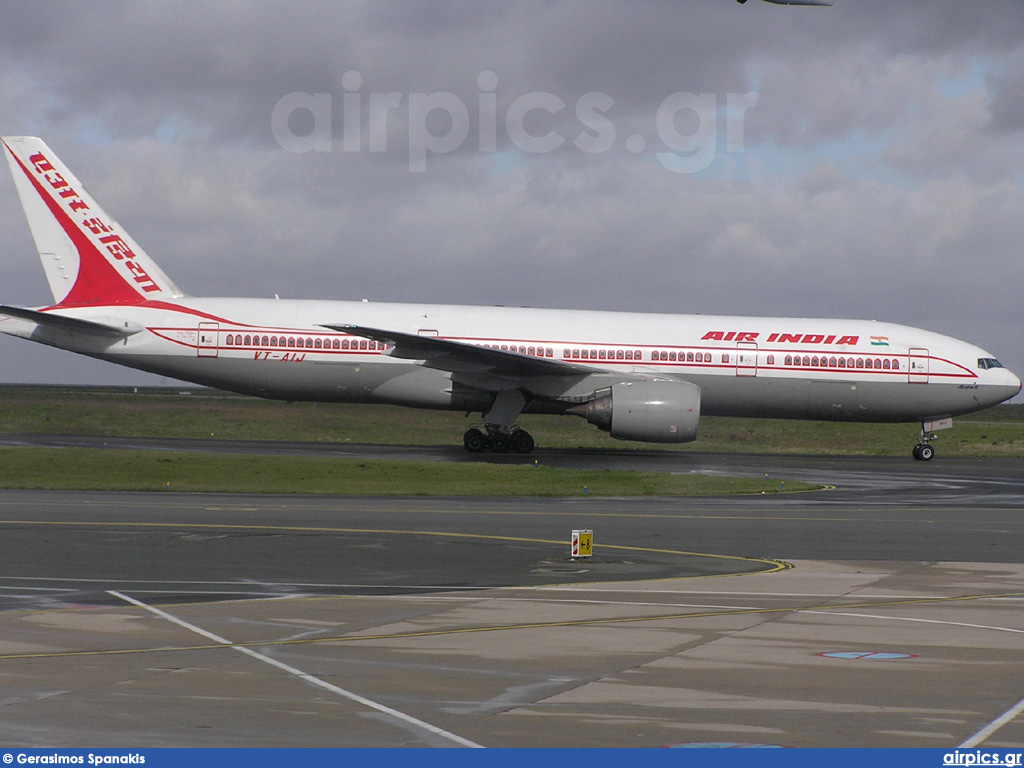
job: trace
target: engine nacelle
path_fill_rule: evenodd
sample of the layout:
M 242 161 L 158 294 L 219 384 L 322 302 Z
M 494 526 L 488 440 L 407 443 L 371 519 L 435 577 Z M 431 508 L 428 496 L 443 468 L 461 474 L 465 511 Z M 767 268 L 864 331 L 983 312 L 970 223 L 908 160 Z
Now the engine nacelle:
M 616 439 L 661 443 L 682 443 L 696 440 L 700 411 L 700 388 L 691 383 L 666 380 L 641 380 L 619 383 L 596 391 L 591 400 L 584 405 L 571 409 L 570 413 L 586 417 L 588 422 L 607 432 Z

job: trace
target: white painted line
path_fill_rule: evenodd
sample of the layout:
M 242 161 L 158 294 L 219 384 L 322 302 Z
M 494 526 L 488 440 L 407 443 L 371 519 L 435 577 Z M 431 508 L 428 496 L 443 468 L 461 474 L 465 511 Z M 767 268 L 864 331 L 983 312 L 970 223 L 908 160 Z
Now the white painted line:
M 834 611 L 827 608 L 814 608 L 810 609 L 801 609 L 793 612 L 806 613 L 804 612 L 826 615 L 842 616 L 858 618 L 867 618 L 883 620 L 933 624 L 1004 632 L 1020 634 L 1024 634 L 1024 629 L 950 621 L 895 616 L 891 616 Z
M 922 623 L 937 624 L 1020 634 L 1024 634 L 1024 630 L 1014 628 L 947 621 L 905 617 L 839 612 L 826 609 L 811 609 L 803 612 L 860 618 L 868 618 Z M 980 745 L 1001 728 L 1012 721 L 1024 711 L 1024 699 L 1020 699 L 1013 707 L 958 746 L 958 748 L 971 748 Z
M 361 589 L 372 590 L 376 589 L 427 590 L 439 590 L 454 591 L 450 585 L 353 584 L 337 583 L 297 582 L 268 582 L 253 580 L 213 581 L 173 580 L 154 580 L 124 579 L 122 580 L 105 580 L 105 584 L 127 584 L 133 587 L 144 585 L 224 586 L 230 586 L 238 588 L 250 586 L 276 588 L 345 589 Z M 96 579 L 78 578 L 23 576 L 10 576 L 0 575 L 0 581 L 21 581 L 78 584 L 96 584 Z M 484 586 L 459 586 L 457 591 L 492 590 L 496 587 Z
M 987 725 L 963 743 L 959 745 L 959 748 L 971 748 L 981 744 L 1002 727 L 1010 722 L 1024 711 L 1024 699 L 1021 699 L 1017 704 L 998 718 Z
M 162 610 L 144 603 L 114 590 L 107 590 L 108 594 L 145 610 L 170 622 L 219 644 L 231 647 L 232 649 L 286 672 L 310 684 L 328 691 L 349 700 L 446 739 L 461 746 L 477 748 L 483 748 L 481 745 L 401 712 L 331 684 L 305 672 L 248 648 L 233 643 L 226 639 L 176 617 Z

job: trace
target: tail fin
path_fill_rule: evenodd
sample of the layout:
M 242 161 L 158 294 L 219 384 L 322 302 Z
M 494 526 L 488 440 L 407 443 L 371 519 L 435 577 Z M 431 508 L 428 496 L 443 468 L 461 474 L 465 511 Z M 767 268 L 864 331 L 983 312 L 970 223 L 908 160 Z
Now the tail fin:
M 3 143 L 21 201 L 55 301 L 59 305 L 134 304 L 148 300 L 174 298 L 183 295 L 177 287 L 114 219 L 104 212 L 78 180 L 41 139 L 30 137 L 2 137 Z

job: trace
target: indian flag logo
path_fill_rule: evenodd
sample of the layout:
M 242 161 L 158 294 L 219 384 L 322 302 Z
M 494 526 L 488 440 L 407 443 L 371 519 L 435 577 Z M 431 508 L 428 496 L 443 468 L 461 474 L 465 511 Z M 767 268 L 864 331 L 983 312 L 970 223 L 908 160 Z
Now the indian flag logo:
M 889 346 L 889 338 L 886 336 L 871 336 L 871 346 Z

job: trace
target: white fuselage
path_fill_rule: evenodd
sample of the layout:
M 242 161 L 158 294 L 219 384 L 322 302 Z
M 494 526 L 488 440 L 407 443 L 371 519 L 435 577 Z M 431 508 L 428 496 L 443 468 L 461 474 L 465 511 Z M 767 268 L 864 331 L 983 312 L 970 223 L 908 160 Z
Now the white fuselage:
M 392 356 L 384 344 L 324 327 L 337 324 L 385 328 L 572 363 L 593 371 L 593 375 L 553 376 L 532 380 L 528 410 L 558 413 L 584 400 L 599 385 L 642 375 L 678 379 L 699 386 L 702 414 L 869 421 L 919 421 L 968 413 L 1003 401 L 1020 391 L 1020 379 L 1002 367 L 986 367 L 993 357 L 982 349 L 947 336 L 897 324 L 851 320 L 654 314 L 473 306 L 224 298 L 185 298 L 134 305 L 59 309 L 51 312 L 145 329 L 121 340 L 101 340 L 13 319 L 0 322 L 0 330 L 144 370 L 233 391 L 278 399 L 391 403 L 424 408 L 486 410 L 493 397 L 475 379 Z

